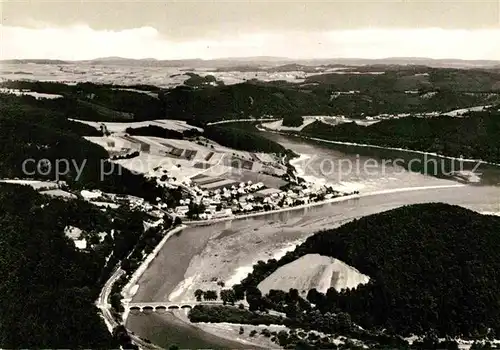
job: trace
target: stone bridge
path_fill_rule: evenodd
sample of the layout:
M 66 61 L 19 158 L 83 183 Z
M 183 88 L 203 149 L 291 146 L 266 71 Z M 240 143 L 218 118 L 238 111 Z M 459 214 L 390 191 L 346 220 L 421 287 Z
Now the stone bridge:
M 194 301 L 176 302 L 167 301 L 163 302 L 131 302 L 126 305 L 129 311 L 134 312 L 160 312 L 176 310 L 191 310 L 194 306 L 199 305 L 223 305 L 223 301 Z

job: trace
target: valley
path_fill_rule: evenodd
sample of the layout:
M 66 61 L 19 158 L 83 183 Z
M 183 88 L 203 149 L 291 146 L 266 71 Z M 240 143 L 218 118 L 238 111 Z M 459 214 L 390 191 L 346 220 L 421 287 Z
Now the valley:
M 0 126 L 9 132 L 2 133 L 2 186 L 28 185 L 36 191 L 37 201 L 75 201 L 89 213 L 99 212 L 105 217 L 98 228 L 73 220 L 57 228 L 75 252 L 95 257 L 93 275 L 101 268 L 100 286 L 111 276 L 99 296 L 98 308 L 104 313 L 114 341 L 164 348 L 177 344 L 182 347 L 275 348 L 299 341 L 348 348 L 394 342 L 402 347 L 401 339 L 363 323 L 359 310 L 345 306 L 330 310 L 314 306 L 322 295 L 339 296 L 341 302 L 380 281 L 379 272 L 359 266 L 359 260 L 315 251 L 297 256 L 305 244 L 325 230 L 341 229 L 371 215 L 390 212 L 404 206 L 439 202 L 471 209 L 462 216 L 498 213 L 500 173 L 497 164 L 498 91 L 496 86 L 497 72 L 488 68 L 467 70 L 420 67 L 345 67 L 341 69 L 321 67 L 315 72 L 305 69 L 298 76 L 291 66 L 256 69 L 258 80 L 233 68 L 185 71 L 175 68 L 172 79 L 155 87 L 151 79 L 120 86 L 111 74 L 106 82 L 90 77 L 75 79 L 76 68 L 69 73 L 69 84 L 56 72 L 49 81 L 2 81 Z M 161 302 L 192 303 L 201 300 L 191 311 L 181 310 L 130 312 L 128 304 Z M 36 173 L 26 177 L 21 159 L 34 160 Z M 64 158 L 83 166 L 60 173 Z M 335 332 L 327 333 L 324 324 L 315 324 L 310 317 L 334 324 Z M 202 305 L 214 297 L 230 305 Z M 461 345 L 470 346 L 475 338 L 468 333 Z M 122 227 L 124 215 L 131 215 L 131 227 Z M 114 230 L 128 234 L 124 244 Z M 384 325 L 384 319 L 371 316 L 377 325 Z M 270 266 L 269 274 L 262 279 L 259 273 Z M 467 328 L 467 332 L 484 333 L 484 329 Z M 121 66 L 112 68 L 125 74 L 128 68 Z M 432 168 L 411 167 L 419 162 Z M 226 74 L 243 80 L 230 82 Z M 426 340 L 421 332 L 414 343 Z M 32 75 L 41 75 L 43 70 L 33 70 Z M 462 89 L 447 90 L 458 83 Z M 42 68 L 31 65 L 22 71 Z

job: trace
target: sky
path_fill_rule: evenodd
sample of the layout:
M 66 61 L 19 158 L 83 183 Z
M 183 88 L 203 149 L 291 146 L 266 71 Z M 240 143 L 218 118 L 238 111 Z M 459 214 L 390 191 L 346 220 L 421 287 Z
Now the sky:
M 215 0 L 179 1 L 122 1 L 68 0 L 64 1 L 26 0 L 0 0 L 0 59 L 37 58 L 75 60 L 114 56 L 133 58 L 150 58 L 163 59 L 273 56 L 295 58 L 361 58 L 416 57 L 500 60 L 500 0 L 431 1 L 413 0 L 342 1 L 338 0 L 308 1 L 263 1 L 247 0 L 219 1 Z

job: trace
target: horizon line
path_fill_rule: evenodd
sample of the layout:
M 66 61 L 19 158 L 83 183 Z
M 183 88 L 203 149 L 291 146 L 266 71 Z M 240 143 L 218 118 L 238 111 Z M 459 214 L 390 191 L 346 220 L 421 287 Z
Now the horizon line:
M 155 61 L 159 62 L 164 61 L 206 61 L 229 60 L 261 60 L 265 61 L 266 59 L 290 61 L 309 61 L 342 60 L 362 60 L 369 61 L 392 60 L 421 60 L 444 61 L 450 60 L 467 62 L 476 61 L 500 62 L 500 59 L 489 59 L 483 58 L 471 59 L 455 58 L 451 57 L 443 58 L 435 58 L 423 56 L 391 56 L 375 58 L 349 57 L 335 57 L 319 58 L 315 57 L 307 58 L 298 58 L 283 56 L 264 56 L 236 56 L 228 57 L 206 58 L 195 57 L 177 58 L 169 58 L 165 59 L 149 57 L 145 58 L 135 58 L 120 56 L 110 56 L 98 57 L 87 59 L 68 59 L 46 58 L 12 58 L 0 59 L 0 62 L 11 61 L 37 61 L 41 60 L 50 61 L 79 62 L 105 60 L 121 60 L 144 61 Z

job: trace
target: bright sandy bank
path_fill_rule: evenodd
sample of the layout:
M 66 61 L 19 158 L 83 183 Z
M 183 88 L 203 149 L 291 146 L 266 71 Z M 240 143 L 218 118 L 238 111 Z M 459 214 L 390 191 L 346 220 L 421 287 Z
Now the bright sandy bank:
M 288 291 L 291 287 L 297 289 L 299 293 L 305 296 L 309 290 L 315 288 L 319 291 L 325 293 L 330 287 L 334 287 L 338 291 L 347 288 L 352 288 L 356 287 L 360 284 L 364 284 L 369 281 L 369 277 L 361 273 L 356 269 L 348 265 L 337 259 L 317 254 L 307 254 L 294 261 L 279 268 L 257 286 L 264 295 L 272 289 Z

